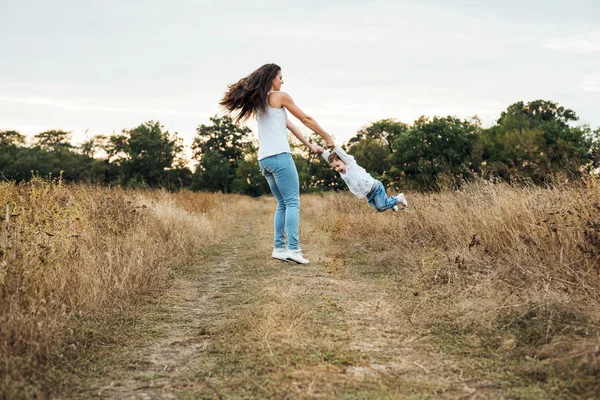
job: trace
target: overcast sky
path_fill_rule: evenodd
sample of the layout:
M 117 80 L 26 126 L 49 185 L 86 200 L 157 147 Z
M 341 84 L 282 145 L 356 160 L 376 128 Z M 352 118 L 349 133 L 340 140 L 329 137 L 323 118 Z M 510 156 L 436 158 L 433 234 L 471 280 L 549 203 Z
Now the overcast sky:
M 342 143 L 364 125 L 382 118 L 395 118 L 409 124 L 421 115 L 454 115 L 464 118 L 477 114 L 488 127 L 507 106 L 517 101 L 552 100 L 576 111 L 582 123 L 600 126 L 600 0 L 424 0 L 414 1 L 322 0 L 292 1 L 105 0 L 0 0 L 0 129 L 15 129 L 30 135 L 52 128 L 72 131 L 77 142 L 85 135 L 106 134 L 134 127 L 147 120 L 160 120 L 170 132 L 177 132 L 189 146 L 199 124 L 208 124 L 228 84 L 233 83 L 263 64 L 274 62 L 282 67 L 284 87 L 296 103 Z

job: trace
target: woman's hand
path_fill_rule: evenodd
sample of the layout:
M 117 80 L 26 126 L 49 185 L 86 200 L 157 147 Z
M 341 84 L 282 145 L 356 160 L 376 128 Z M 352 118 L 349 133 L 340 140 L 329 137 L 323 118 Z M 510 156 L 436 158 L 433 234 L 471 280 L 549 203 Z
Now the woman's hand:
M 335 146 L 335 144 L 332 139 L 331 141 L 326 141 L 326 143 L 325 144 L 327 148 L 333 149 Z
M 312 151 L 318 154 L 322 154 L 324 152 L 324 148 L 318 145 L 310 143 L 309 147 L 311 150 Z

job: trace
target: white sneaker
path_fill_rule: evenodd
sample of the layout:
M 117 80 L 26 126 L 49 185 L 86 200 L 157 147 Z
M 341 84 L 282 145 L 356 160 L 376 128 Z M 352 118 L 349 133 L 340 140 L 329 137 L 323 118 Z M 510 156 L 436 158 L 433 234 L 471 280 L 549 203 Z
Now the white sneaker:
M 283 261 L 289 261 L 287 260 L 288 250 L 285 248 L 274 248 L 273 252 L 272 253 L 272 258 L 277 259 Z
M 393 212 L 395 212 L 399 211 L 399 207 L 396 205 L 392 207 Z
M 403 193 L 401 193 L 396 196 L 394 196 L 398 199 L 398 203 L 404 205 L 402 206 L 407 207 L 408 206 L 407 201 Z
M 303 257 L 301 248 L 297 250 L 288 250 L 287 253 L 287 260 L 289 261 L 293 261 L 299 264 L 308 264 L 309 260 Z

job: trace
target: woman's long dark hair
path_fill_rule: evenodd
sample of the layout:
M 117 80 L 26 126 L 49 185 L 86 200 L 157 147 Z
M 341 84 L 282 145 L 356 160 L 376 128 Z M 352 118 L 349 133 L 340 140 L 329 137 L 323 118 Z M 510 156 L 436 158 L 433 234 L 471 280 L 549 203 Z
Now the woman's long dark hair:
M 267 95 L 272 86 L 272 82 L 282 68 L 275 64 L 265 64 L 246 77 L 241 79 L 236 83 L 228 86 L 229 90 L 225 94 L 219 104 L 230 114 L 236 112 L 235 121 L 237 123 L 247 120 L 251 116 L 255 116 L 262 111 L 266 111 L 267 101 Z

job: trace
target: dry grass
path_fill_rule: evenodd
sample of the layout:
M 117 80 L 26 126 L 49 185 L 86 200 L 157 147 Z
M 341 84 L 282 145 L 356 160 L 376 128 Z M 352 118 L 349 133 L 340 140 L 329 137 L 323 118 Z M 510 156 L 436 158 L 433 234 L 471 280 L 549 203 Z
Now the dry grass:
M 475 398 L 593 398 L 600 394 L 600 311 L 600 190 L 594 181 L 584 186 L 544 188 L 478 182 L 459 192 L 407 195 L 411 207 L 399 213 L 375 213 L 366 203 L 344 193 L 302 196 L 301 242 L 312 264 L 300 267 L 271 260 L 273 198 L 256 201 L 231 195 L 129 191 L 35 182 L 26 186 L 0 185 L 0 204 L 10 203 L 10 220 L 2 222 L 2 264 L 0 287 L 4 308 L 0 311 L 2 398 L 16 393 L 36 395 L 25 376 L 53 363 L 65 348 L 80 346 L 70 332 L 73 322 L 93 316 L 104 321 L 147 295 L 155 296 L 169 285 L 174 270 L 190 264 L 201 250 L 207 250 L 206 266 L 198 264 L 186 279 L 196 282 L 224 281 L 206 301 L 205 311 L 180 323 L 198 325 L 197 338 L 207 345 L 190 374 L 177 378 L 186 383 L 181 396 L 215 398 L 220 392 L 226 397 L 367 398 L 455 398 L 475 393 Z M 157 317 L 169 328 L 169 304 L 148 306 L 146 326 L 153 326 Z M 130 368 L 131 355 L 112 358 L 117 376 Z M 210 275 L 221 262 L 222 277 Z M 232 229 L 243 214 L 243 227 Z M 119 330 L 110 333 L 118 341 Z
M 514 372 L 545 385 L 554 394 L 574 393 L 587 394 L 600 393 L 600 350 L 600 314 L 597 309 L 600 298 L 600 190 L 597 182 L 590 181 L 585 186 L 544 188 L 477 182 L 458 192 L 407 195 L 411 207 L 395 215 L 390 212 L 377 214 L 364 203 L 346 194 L 303 197 L 303 207 L 341 249 L 348 249 L 342 256 L 355 261 L 355 272 L 365 275 L 393 277 L 397 284 L 399 307 L 398 317 L 432 333 L 431 341 L 450 354 L 464 359 L 473 374 L 483 374 L 481 363 L 475 360 L 498 358 L 495 363 L 483 367 L 490 379 L 499 379 L 500 369 L 507 368 L 503 361 L 543 360 L 533 367 L 520 365 Z
M 247 207 L 241 197 L 185 192 L 174 194 L 159 191 L 145 192 L 89 186 L 69 186 L 37 180 L 27 184 L 0 183 L 0 203 L 3 207 L 0 242 L 1 260 L 0 271 L 0 398 L 41 396 L 37 377 L 70 350 L 75 350 L 79 344 L 73 333 L 74 322 L 91 316 L 99 321 L 107 320 L 131 306 L 142 296 L 153 295 L 169 286 L 173 268 L 184 267 L 192 261 L 200 249 L 215 243 L 228 235 L 235 216 Z

